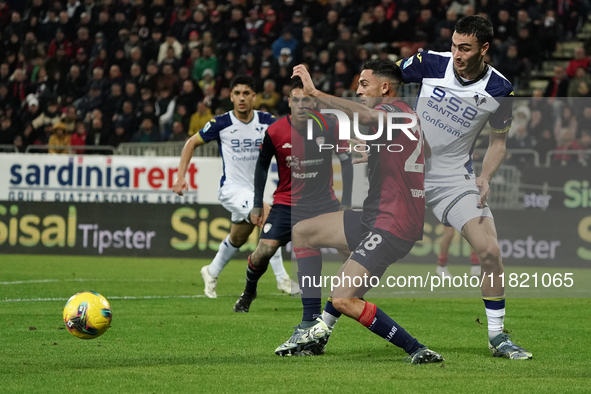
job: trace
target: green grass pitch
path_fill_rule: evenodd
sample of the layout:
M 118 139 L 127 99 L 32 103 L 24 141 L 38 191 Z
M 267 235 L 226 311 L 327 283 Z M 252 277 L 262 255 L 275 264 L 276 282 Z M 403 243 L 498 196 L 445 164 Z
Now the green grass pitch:
M 0 255 L 0 393 L 102 392 L 117 393 L 211 393 L 223 392 L 254 393 L 270 392 L 291 393 L 325 392 L 484 393 L 522 392 L 540 393 L 591 392 L 591 349 L 590 345 L 591 303 L 590 299 L 508 298 L 506 326 L 515 341 L 533 352 L 534 360 L 520 361 L 492 358 L 486 345 L 486 319 L 480 298 L 429 298 L 373 299 L 376 303 L 423 343 L 443 354 L 447 361 L 441 364 L 414 366 L 403 363 L 404 352 L 381 339 L 351 319 L 342 318 L 334 331 L 324 356 L 300 358 L 281 358 L 274 355 L 273 350 L 288 338 L 301 317 L 301 300 L 279 295 L 271 271 L 261 279 L 258 297 L 248 314 L 235 314 L 231 309 L 244 284 L 245 262 L 232 261 L 221 275 L 217 300 L 195 297 L 203 293 L 199 270 L 205 260 L 22 256 Z M 67 332 L 61 317 L 66 298 L 82 290 L 95 290 L 110 299 L 113 310 L 112 327 L 100 338 L 87 341 L 78 339 Z

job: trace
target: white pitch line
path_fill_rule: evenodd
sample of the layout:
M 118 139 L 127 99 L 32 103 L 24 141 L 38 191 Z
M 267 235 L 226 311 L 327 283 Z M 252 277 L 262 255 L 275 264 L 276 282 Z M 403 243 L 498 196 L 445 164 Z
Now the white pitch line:
M 173 280 L 167 281 L 160 279 L 89 279 L 78 278 L 74 279 L 43 279 L 33 280 L 11 281 L 0 282 L 0 285 L 15 285 L 24 284 L 45 283 L 68 282 L 181 282 L 181 280 Z
M 161 299 L 184 299 L 203 298 L 207 297 L 204 295 L 193 295 L 161 296 L 155 295 L 153 296 L 109 296 L 107 300 L 138 300 Z M 0 299 L 0 303 L 19 302 L 36 302 L 59 301 L 66 301 L 70 298 L 33 298 L 29 299 Z M 223 295 L 217 297 L 240 297 L 236 294 L 234 295 Z M 286 295 L 281 293 L 272 293 L 267 295 L 275 296 Z

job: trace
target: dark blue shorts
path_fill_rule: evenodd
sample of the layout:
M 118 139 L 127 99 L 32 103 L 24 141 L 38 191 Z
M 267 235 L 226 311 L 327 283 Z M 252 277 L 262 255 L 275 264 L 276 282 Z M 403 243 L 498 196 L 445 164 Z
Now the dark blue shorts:
M 294 225 L 303 220 L 309 219 L 323 214 L 338 211 L 339 207 L 339 200 L 331 200 L 323 204 L 319 204 L 313 208 L 308 208 L 294 207 L 287 205 L 277 204 L 273 205 L 264 225 L 260 235 L 260 239 L 267 239 L 280 241 L 281 245 L 284 245 L 291 241 L 292 233 L 292 229 Z
M 371 227 L 362 222 L 363 211 L 345 211 L 343 219 L 344 229 L 347 242 L 349 248 L 353 253 L 351 259 L 357 262 L 367 269 L 374 276 L 381 277 L 389 265 L 406 256 L 414 246 L 415 242 L 404 240 L 383 229 Z

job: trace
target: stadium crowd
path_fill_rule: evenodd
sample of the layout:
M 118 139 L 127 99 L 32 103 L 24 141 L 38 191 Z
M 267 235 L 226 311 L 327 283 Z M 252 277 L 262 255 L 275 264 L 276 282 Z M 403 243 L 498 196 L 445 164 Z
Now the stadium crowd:
M 449 51 L 455 22 L 463 16 L 478 14 L 493 20 L 495 37 L 487 59 L 517 87 L 527 87 L 533 69 L 538 71 L 562 41 L 574 39 L 586 20 L 590 8 L 587 0 L 330 0 L 0 0 L 0 144 L 13 144 L 22 152 L 29 144 L 54 146 L 106 145 L 115 146 L 123 142 L 183 141 L 198 131 L 215 115 L 231 110 L 229 83 L 234 75 L 244 73 L 253 76 L 258 84 L 255 108 L 281 115 L 288 114 L 289 81 L 294 64 L 306 63 L 311 71 L 315 85 L 332 94 L 342 97 L 354 92 L 361 62 L 373 57 L 398 58 L 410 56 L 420 50 Z M 542 153 L 552 149 L 590 149 L 591 134 L 584 126 L 591 117 L 591 100 L 573 110 L 548 101 L 560 97 L 591 97 L 591 78 L 585 46 L 580 46 L 566 69 L 557 65 L 546 91 L 534 91 L 534 96 L 549 97 L 538 106 L 524 105 L 516 107 L 516 120 L 508 144 L 509 148 L 535 148 Z M 48 152 L 59 153 L 68 151 L 50 148 Z M 566 155 L 560 163 L 577 158 Z

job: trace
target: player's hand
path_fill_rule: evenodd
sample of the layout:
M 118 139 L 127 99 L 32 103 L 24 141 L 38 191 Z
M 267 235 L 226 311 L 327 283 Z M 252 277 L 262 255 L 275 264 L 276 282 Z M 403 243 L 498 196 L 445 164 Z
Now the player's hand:
M 251 223 L 259 227 L 261 227 L 263 223 L 263 208 L 253 208 L 250 213 L 250 217 Z
M 313 82 L 311 77 L 308 71 L 304 65 L 300 64 L 293 68 L 292 78 L 297 76 L 301 78 L 303 86 L 304 93 L 313 97 L 314 97 L 316 89 Z
M 366 141 L 359 139 L 349 139 L 349 143 L 354 146 L 359 146 L 363 148 L 361 149 L 358 148 L 359 152 L 362 156 L 361 158 L 355 159 L 352 160 L 352 164 L 356 164 L 368 162 L 368 157 L 367 152 L 365 152 Z M 357 152 L 357 149 L 353 151 Z
M 177 193 L 178 195 L 183 196 L 183 191 L 188 191 L 188 186 L 186 180 L 183 178 L 177 178 L 174 182 L 172 188 L 173 192 Z
M 352 205 L 350 205 L 340 204 L 339 209 L 339 211 L 343 211 L 352 210 Z
M 479 177 L 476 180 L 476 184 L 478 187 L 480 191 L 480 199 L 478 208 L 482 209 L 486 207 L 487 199 L 490 192 L 490 189 L 488 181 L 485 178 Z

